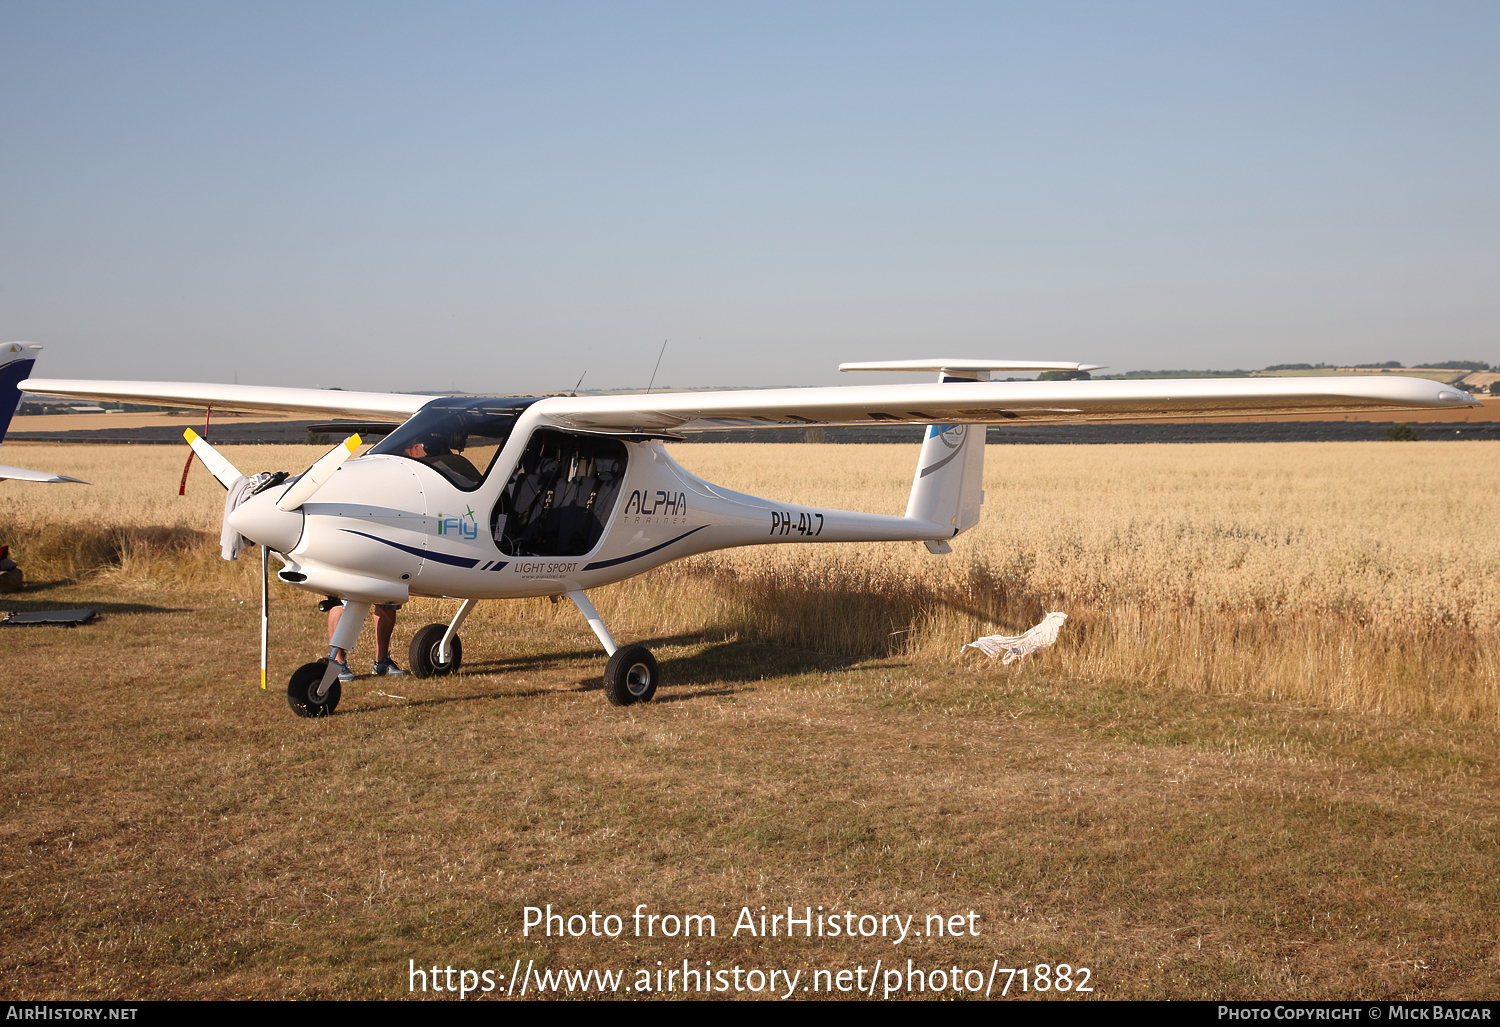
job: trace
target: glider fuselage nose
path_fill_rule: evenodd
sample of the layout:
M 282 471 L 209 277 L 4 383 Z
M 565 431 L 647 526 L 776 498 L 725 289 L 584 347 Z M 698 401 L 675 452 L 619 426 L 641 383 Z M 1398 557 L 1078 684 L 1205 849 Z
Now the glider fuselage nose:
M 291 511 L 281 511 L 276 506 L 276 500 L 284 490 L 277 488 L 252 496 L 240 504 L 228 517 L 228 524 L 246 538 L 276 552 L 287 553 L 296 547 L 303 533 L 304 515 L 301 508 Z

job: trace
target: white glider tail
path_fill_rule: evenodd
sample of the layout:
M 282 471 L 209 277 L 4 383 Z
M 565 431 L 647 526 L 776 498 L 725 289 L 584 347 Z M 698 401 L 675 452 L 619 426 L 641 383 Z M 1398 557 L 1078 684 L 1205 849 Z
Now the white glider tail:
M 35 362 L 36 354 L 43 348 L 35 343 L 13 342 L 0 346 L 0 442 L 4 437 L 20 400 L 19 384 L 28 378 Z M 0 465 L 0 479 L 8 479 L 49 483 L 86 483 L 68 476 L 4 465 Z

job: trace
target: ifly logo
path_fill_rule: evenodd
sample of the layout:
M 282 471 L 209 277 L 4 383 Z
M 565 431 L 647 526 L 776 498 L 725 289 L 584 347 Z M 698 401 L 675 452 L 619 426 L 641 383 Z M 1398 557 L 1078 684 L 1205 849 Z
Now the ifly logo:
M 455 517 L 445 517 L 442 513 L 438 514 L 438 535 L 456 535 L 466 539 L 476 539 L 478 534 L 477 523 L 472 507 L 466 509 L 466 515 Z

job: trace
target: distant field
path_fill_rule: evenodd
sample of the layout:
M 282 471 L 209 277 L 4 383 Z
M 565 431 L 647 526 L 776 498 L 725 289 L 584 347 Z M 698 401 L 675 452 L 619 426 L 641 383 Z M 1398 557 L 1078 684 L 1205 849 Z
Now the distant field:
M 1119 423 L 1188 423 L 1206 421 L 1269 422 L 1320 421 L 1348 421 L 1412 423 L 1429 423 L 1493 422 L 1500 419 L 1500 397 L 1479 396 L 1481 406 L 1448 409 L 1319 414 L 1241 416 L 1212 418 L 1164 418 L 1140 422 L 1114 422 Z
M 204 420 L 203 411 L 175 415 L 166 413 L 80 413 L 15 416 L 8 431 L 17 432 L 36 432 L 66 430 L 126 429 L 153 426 L 170 426 L 191 427 L 201 432 Z M 214 413 L 210 419 L 210 427 L 217 421 L 229 419 L 237 421 L 277 421 L 306 419 L 306 414 L 258 412 L 254 413 Z
M 1381 370 L 1362 368 L 1318 368 L 1320 369 L 1299 370 L 1255 371 L 1255 376 L 1286 377 L 1308 377 L 1354 375 L 1386 375 L 1424 378 L 1445 383 L 1456 382 L 1474 372 L 1462 369 L 1446 369 L 1408 368 Z

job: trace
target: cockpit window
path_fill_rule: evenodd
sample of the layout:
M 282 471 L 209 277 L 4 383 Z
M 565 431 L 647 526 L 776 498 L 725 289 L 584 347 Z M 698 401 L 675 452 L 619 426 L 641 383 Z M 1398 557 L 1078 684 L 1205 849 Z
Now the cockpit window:
M 530 398 L 447 398 L 433 401 L 371 449 L 368 453 L 402 456 L 431 466 L 459 489 L 472 492 L 483 483 L 521 413 L 536 399 Z
M 628 461 L 625 443 L 609 437 L 540 428 L 533 434 L 491 516 L 492 534 L 501 553 L 516 556 L 580 556 L 592 551 L 601 539 L 622 486 Z

